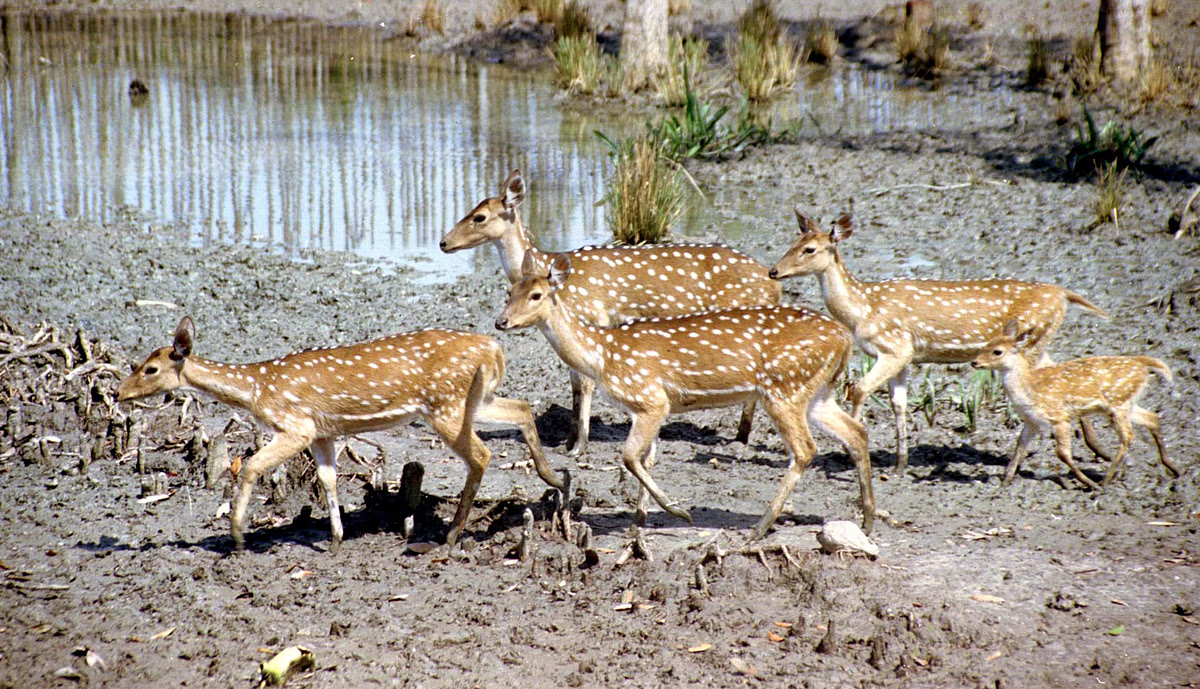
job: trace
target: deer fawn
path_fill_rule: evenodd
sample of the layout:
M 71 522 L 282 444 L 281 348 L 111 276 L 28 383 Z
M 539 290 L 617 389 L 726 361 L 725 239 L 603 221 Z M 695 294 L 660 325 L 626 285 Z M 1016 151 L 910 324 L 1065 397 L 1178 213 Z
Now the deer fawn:
M 155 350 L 118 388 L 118 400 L 124 401 L 181 388 L 205 393 L 232 406 L 246 409 L 261 423 L 277 432 L 273 439 L 242 464 L 231 517 L 231 531 L 236 549 L 242 549 L 245 513 L 257 477 L 310 447 L 329 506 L 332 536 L 330 551 L 336 553 L 344 536 L 336 489 L 336 437 L 390 428 L 420 416 L 429 423 L 448 446 L 468 464 L 467 480 L 446 542 L 453 545 L 465 526 L 480 481 L 490 460 L 490 453 L 472 429 L 475 420 L 515 424 L 521 430 L 541 479 L 560 490 L 564 483 L 547 465 L 528 404 L 493 395 L 505 372 L 503 353 L 497 341 L 484 335 L 448 330 L 428 330 L 399 334 L 359 344 L 299 351 L 271 361 L 238 365 L 217 363 L 190 355 L 195 334 L 191 318 L 184 316 L 175 330 L 173 345 Z
M 988 340 L 1000 333 L 1008 320 L 1021 319 L 1029 345 L 1026 354 L 1032 363 L 1040 361 L 1048 338 L 1060 327 L 1069 303 L 1078 304 L 1106 318 L 1104 311 L 1076 294 L 1058 286 L 1005 279 L 951 281 L 900 279 L 863 283 L 853 277 L 840 258 L 837 244 L 853 235 L 851 217 L 843 215 L 829 233 L 821 232 L 814 221 L 795 209 L 801 235 L 770 271 L 770 277 L 780 280 L 795 275 L 816 274 L 826 306 L 835 319 L 850 328 L 859 347 L 878 360 L 851 391 L 853 417 L 859 420 L 865 400 L 887 380 L 896 424 L 897 474 L 905 472 L 908 456 L 906 432 L 907 372 L 908 363 L 968 363 Z M 1083 427 L 1090 446 L 1094 438 L 1089 426 Z
M 782 289 L 768 277 L 766 267 L 746 255 L 720 244 L 688 244 L 625 248 L 587 247 L 569 252 L 574 269 L 559 299 L 589 323 L 606 327 L 637 318 L 674 316 L 735 307 L 779 304 Z M 504 271 L 513 284 L 520 280 L 523 258 L 531 251 L 539 269 L 546 269 L 555 255 L 535 249 L 516 210 L 525 198 L 525 185 L 519 170 L 513 170 L 503 185 L 500 196 L 485 199 L 451 229 L 440 242 L 442 251 L 451 252 L 473 248 L 490 241 L 497 248 Z M 573 420 L 566 447 L 574 457 L 585 452 L 588 438 L 594 382 L 571 369 Z M 748 441 L 754 409 L 753 400 L 744 406 L 737 437 L 740 442 Z
M 807 309 L 779 306 L 750 307 L 669 318 L 651 318 L 609 327 L 594 326 L 581 319 L 562 296 L 572 268 L 572 256 L 560 253 L 545 270 L 531 251 L 523 260 L 522 279 L 512 286 L 508 303 L 495 324 L 501 330 L 539 326 L 564 363 L 597 382 L 633 419 L 623 454 L 624 465 L 642 484 L 635 520 L 644 522 L 648 492 L 667 512 L 690 522 L 690 514 L 670 501 L 650 476 L 659 428 L 670 413 L 740 404 L 751 398 L 760 400 L 790 449 L 791 464 L 773 501 L 751 536 L 762 538 L 781 512 L 785 501 L 817 450 L 808 427 L 809 419 L 843 443 L 857 467 L 865 532 L 871 531 L 874 509 L 866 431 L 863 426 L 839 408 L 830 389 L 846 366 L 852 346 L 851 334 L 835 321 Z
M 1177 478 L 1180 472 L 1167 458 L 1157 415 L 1139 406 L 1136 401 L 1146 387 L 1151 369 L 1169 383 L 1172 379 L 1171 371 L 1162 360 L 1144 356 L 1097 356 L 1081 358 L 1059 364 L 1033 368 L 1022 351 L 1028 344 L 1028 335 L 1021 334 L 1017 321 L 1010 321 L 1000 336 L 991 340 L 972 363 L 976 367 L 1001 371 L 1008 396 L 1024 423 L 1013 457 L 1006 469 L 1003 485 L 1008 485 L 1019 468 L 1029 441 L 1048 425 L 1052 429 L 1058 456 L 1079 480 L 1094 490 L 1101 487 L 1080 471 L 1072 460 L 1070 425 L 1086 415 L 1107 413 L 1118 435 L 1120 444 L 1102 483 L 1106 487 L 1116 474 L 1134 436 L 1132 422 L 1148 429 L 1156 443 L 1160 462 Z

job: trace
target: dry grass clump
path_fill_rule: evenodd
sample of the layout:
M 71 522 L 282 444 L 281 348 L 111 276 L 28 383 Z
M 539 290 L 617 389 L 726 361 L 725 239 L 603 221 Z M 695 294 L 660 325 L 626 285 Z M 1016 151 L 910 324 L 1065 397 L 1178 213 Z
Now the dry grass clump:
M 555 42 L 554 53 L 556 68 L 556 80 L 560 87 L 579 94 L 588 95 L 598 92 L 605 82 L 609 69 L 594 36 L 589 33 L 575 36 L 563 36 Z
M 1151 17 L 1157 17 L 1161 16 L 1167 12 L 1169 8 L 1169 0 L 1151 0 L 1150 7 L 1150 11 Z
M 976 1 L 968 4 L 966 10 L 966 23 L 969 29 L 976 32 L 985 26 L 987 19 L 987 9 L 984 3 Z
M 828 64 L 835 58 L 839 44 L 836 33 L 831 23 L 818 17 L 809 27 L 805 40 L 803 53 L 808 61 L 823 64 Z
M 666 69 L 654 79 L 656 89 L 667 106 L 682 106 L 686 101 L 687 84 L 695 84 L 697 75 L 701 74 L 708 61 L 709 43 L 703 39 L 690 37 L 685 38 L 677 34 L 672 34 L 668 48 L 668 60 Z
M 1036 86 L 1042 83 L 1048 77 L 1049 48 L 1039 29 L 1030 25 L 1026 30 L 1026 49 L 1027 59 L 1026 82 L 1027 86 Z
M 429 29 L 438 33 L 443 33 L 445 26 L 445 10 L 440 0 L 425 0 L 422 6 L 420 14 L 420 21 Z
M 1098 169 L 1096 181 L 1097 196 L 1094 206 L 1096 216 L 1094 225 L 1098 225 L 1110 222 L 1119 224 L 1118 218 L 1125 205 L 1125 178 L 1128 170 L 1119 168 L 1118 163 L 1115 161 L 1110 164 Z
M 531 0 L 530 3 L 539 23 L 546 23 L 558 25 L 564 13 L 564 0 Z
M 677 172 L 658 153 L 658 148 L 649 136 L 643 135 L 632 139 L 621 146 L 616 153 L 616 170 L 605 198 L 608 209 L 608 222 L 615 241 L 633 245 L 659 242 L 668 236 L 672 225 L 681 213 L 683 195 Z
M 502 26 L 514 20 L 520 13 L 526 9 L 527 0 L 497 0 L 493 12 L 493 22 L 495 26 Z
M 728 48 L 734 66 L 735 76 L 745 95 L 750 101 L 763 101 L 779 90 L 789 88 L 795 83 L 799 68 L 799 52 L 796 45 L 784 32 L 772 0 L 754 0 L 750 7 L 739 17 L 737 34 Z
M 558 37 L 590 35 L 595 33 L 591 25 L 591 17 L 587 7 L 575 0 L 569 0 L 563 7 L 558 20 L 555 25 L 556 33 Z
M 534 11 L 539 23 L 549 23 L 557 25 L 561 19 L 564 11 L 564 0 L 497 0 L 494 11 L 493 16 L 496 25 L 502 25 L 513 20 L 521 13 L 528 10 Z
M 1156 59 L 1152 59 L 1149 64 L 1142 72 L 1139 78 L 1138 99 L 1144 104 L 1156 103 L 1162 101 L 1175 87 L 1175 80 L 1169 68 L 1162 62 Z
M 692 0 L 668 0 L 668 12 L 669 16 L 675 16 L 683 12 L 690 10 L 692 6 Z
M 936 24 L 928 29 L 915 22 L 905 22 L 898 30 L 895 39 L 897 54 L 908 73 L 919 76 L 930 76 L 943 71 L 949 66 L 949 55 L 950 37 L 949 30 Z
M 1104 79 L 1101 69 L 1097 40 L 1091 36 L 1077 38 L 1073 43 L 1073 52 L 1068 72 L 1075 87 L 1080 93 L 1089 94 L 1098 91 L 1104 83 Z

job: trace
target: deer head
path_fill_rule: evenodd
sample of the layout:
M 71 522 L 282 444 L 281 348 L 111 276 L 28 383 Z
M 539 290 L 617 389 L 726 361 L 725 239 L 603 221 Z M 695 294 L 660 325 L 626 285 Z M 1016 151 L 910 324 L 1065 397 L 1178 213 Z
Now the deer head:
M 773 279 L 781 279 L 797 275 L 808 275 L 822 272 L 838 259 L 837 244 L 853 234 L 852 216 L 844 215 L 839 218 L 829 233 L 822 232 L 813 220 L 796 208 L 794 211 L 799 225 L 799 236 L 781 259 L 769 270 L 769 276 Z
M 972 362 L 972 366 L 976 368 L 1004 370 L 1013 367 L 1014 358 L 1020 357 L 1027 343 L 1029 333 L 1020 333 L 1019 323 L 1015 320 L 1010 320 L 1006 324 L 1002 334 L 992 339 L 980 352 L 976 359 Z
M 195 335 L 194 325 L 190 317 L 184 316 L 175 329 L 173 344 L 156 350 L 118 386 L 118 401 L 132 400 L 180 388 L 184 385 L 181 375 L 184 363 L 190 354 Z
M 571 273 L 571 262 L 568 254 L 556 254 L 548 270 L 539 270 L 532 249 L 525 254 L 522 266 L 522 279 L 511 286 L 509 301 L 495 323 L 497 329 L 502 330 L 525 328 L 546 320 L 556 293 Z
M 519 169 L 514 169 L 504 182 L 499 196 L 485 199 L 463 218 L 444 236 L 439 245 L 442 251 L 449 253 L 476 247 L 490 241 L 498 240 L 516 220 L 515 211 L 525 198 L 525 185 Z

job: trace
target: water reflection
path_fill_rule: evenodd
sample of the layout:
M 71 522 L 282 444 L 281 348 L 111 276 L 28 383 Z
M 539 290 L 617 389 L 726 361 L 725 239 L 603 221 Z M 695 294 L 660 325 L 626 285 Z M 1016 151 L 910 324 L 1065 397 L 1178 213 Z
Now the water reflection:
M 445 256 L 436 247 L 441 234 L 486 194 L 494 194 L 511 168 L 521 166 L 531 189 L 522 213 L 542 246 L 559 250 L 606 239 L 604 208 L 599 206 L 610 164 L 591 130 L 630 130 L 642 124 L 601 121 L 562 111 L 544 74 L 516 72 L 451 57 L 413 55 L 404 42 L 386 40 L 378 32 L 234 15 L 174 14 L 0 14 L 4 87 L 0 95 L 0 151 L 7 165 L 0 181 L 0 203 L 22 210 L 107 220 L 127 209 L 172 226 L 196 244 L 261 242 L 295 255 L 312 247 L 401 260 L 437 271 L 437 280 L 495 265 L 494 252 L 478 251 Z M 890 73 L 845 68 L 808 71 L 805 82 L 772 109 L 774 123 L 804 119 L 803 135 L 859 134 L 900 129 L 960 128 L 1005 115 L 1012 92 L 975 94 L 929 93 L 897 88 Z M 735 244 L 751 225 L 693 196 L 678 230 L 688 235 L 719 236 Z M 734 216 L 777 213 L 777 190 L 767 188 L 759 198 L 740 198 Z M 132 99 L 128 88 L 135 78 L 147 86 L 148 94 Z M 721 190 L 710 190 L 718 205 L 723 203 Z
M 434 262 L 446 273 L 464 270 L 485 251 L 446 257 L 435 248 L 440 235 L 487 193 L 495 193 L 511 167 L 521 166 L 532 186 L 525 213 L 543 245 L 560 249 L 604 238 L 602 195 L 608 161 L 579 118 L 562 114 L 543 78 L 461 60 L 414 55 L 402 44 L 365 31 L 234 16 L 177 15 L 148 16 L 7 16 L 2 20 L 7 71 L 1 103 L 6 114 L 0 144 L 7 163 L 0 201 L 25 210 L 106 219 L 125 207 L 185 228 L 195 242 L 264 242 L 293 253 L 309 247 L 352 251 L 365 255 Z M 134 78 L 150 91 L 140 105 L 127 93 Z

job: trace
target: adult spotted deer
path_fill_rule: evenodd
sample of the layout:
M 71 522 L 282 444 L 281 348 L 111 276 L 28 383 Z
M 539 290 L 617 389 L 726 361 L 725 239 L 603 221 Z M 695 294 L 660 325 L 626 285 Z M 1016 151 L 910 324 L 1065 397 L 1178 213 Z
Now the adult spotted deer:
M 311 448 L 329 505 L 332 537 L 330 551 L 336 554 L 344 535 L 336 489 L 336 437 L 385 429 L 419 417 L 428 422 L 448 446 L 468 465 L 467 479 L 446 542 L 455 543 L 465 524 L 491 454 L 472 429 L 475 420 L 514 424 L 521 430 L 541 479 L 560 490 L 565 484 L 547 465 L 528 404 L 493 394 L 504 376 L 505 364 L 502 350 L 495 340 L 484 335 L 448 330 L 426 330 L 394 335 L 354 345 L 303 350 L 270 361 L 248 364 L 221 364 L 191 355 L 195 332 L 191 318 L 184 316 L 176 328 L 172 345 L 155 350 L 118 388 L 118 400 L 125 401 L 177 389 L 195 390 L 248 411 L 261 423 L 275 431 L 275 438 L 242 464 L 231 516 L 231 532 L 236 548 L 242 549 L 245 513 L 257 478 L 307 448 Z
M 495 324 L 501 330 L 539 326 L 565 364 L 599 383 L 607 394 L 632 417 L 631 429 L 623 451 L 623 464 L 642 485 L 635 519 L 644 522 L 648 492 L 668 513 L 690 521 L 689 513 L 669 500 L 651 477 L 658 431 L 669 414 L 760 400 L 790 450 L 791 463 L 774 499 L 751 535 L 761 539 L 774 522 L 816 448 L 809 429 L 809 420 L 842 442 L 856 464 L 865 532 L 871 531 L 874 509 L 866 431 L 861 425 L 838 407 L 831 388 L 846 366 L 853 342 L 850 333 L 835 321 L 807 309 L 782 306 L 747 307 L 678 317 L 638 320 L 604 328 L 584 321 L 562 297 L 572 269 L 572 256 L 560 253 L 545 270 L 531 251 L 524 258 L 521 280 L 511 287 L 509 301 Z
M 1055 438 L 1057 455 L 1080 481 L 1094 490 L 1101 487 L 1081 472 L 1072 460 L 1071 441 L 1071 424 L 1087 415 L 1106 413 L 1118 435 L 1120 444 L 1102 484 L 1106 487 L 1117 472 L 1133 438 L 1133 422 L 1147 428 L 1155 441 L 1160 462 L 1177 478 L 1180 472 L 1167 458 L 1157 415 L 1139 406 L 1137 401 L 1148 383 L 1149 373 L 1153 371 L 1168 382 L 1172 380 L 1171 370 L 1160 359 L 1144 356 L 1097 356 L 1080 358 L 1059 364 L 1033 368 L 1022 350 L 1028 345 L 1028 336 L 1022 333 L 1017 321 L 1010 321 L 999 336 L 989 341 L 972 363 L 976 367 L 1001 371 L 1006 391 L 1024 425 L 1011 460 L 1006 469 L 1003 485 L 1008 485 L 1019 468 L 1029 442 L 1049 425 Z
M 768 277 L 766 267 L 742 253 L 720 244 L 682 244 L 639 247 L 586 247 L 569 252 L 573 268 L 559 299 L 580 317 L 595 325 L 608 326 L 638 318 L 676 316 L 705 311 L 748 306 L 779 304 L 782 288 Z M 439 245 L 445 253 L 468 249 L 490 242 L 497 248 L 503 269 L 513 284 L 522 278 L 521 265 L 529 252 L 539 269 L 547 269 L 555 255 L 534 248 L 517 210 L 525 197 L 525 185 L 519 170 L 513 170 L 505 181 L 499 196 L 483 200 L 445 235 Z M 571 370 L 573 421 L 567 444 L 570 455 L 580 455 L 587 449 L 594 381 Z M 736 439 L 746 443 L 750 433 L 754 407 L 752 400 L 744 406 Z
M 938 280 L 896 279 L 879 282 L 860 282 L 849 272 L 838 253 L 838 244 L 853 235 L 851 217 L 843 215 L 829 233 L 820 231 L 815 222 L 796 209 L 801 235 L 768 273 L 777 281 L 795 275 L 817 275 L 825 305 L 834 318 L 851 329 L 858 346 L 877 361 L 851 391 L 852 415 L 858 420 L 868 395 L 887 381 L 896 425 L 897 473 L 905 472 L 908 456 L 906 432 L 907 366 L 911 363 L 968 363 L 990 339 L 1001 333 L 1006 322 L 1019 318 L 1029 345 L 1024 353 L 1034 364 L 1043 360 L 1046 342 L 1062 323 L 1069 303 L 1077 304 L 1107 318 L 1105 312 L 1082 297 L 1059 286 L 1006 279 L 946 281 Z M 1085 438 L 1095 447 L 1090 426 L 1084 426 Z

